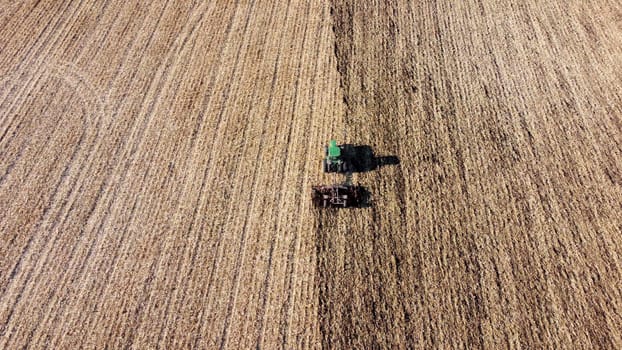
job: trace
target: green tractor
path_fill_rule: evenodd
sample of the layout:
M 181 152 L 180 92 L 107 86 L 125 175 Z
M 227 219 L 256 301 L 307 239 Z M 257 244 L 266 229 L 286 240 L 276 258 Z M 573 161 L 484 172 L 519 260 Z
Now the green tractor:
M 350 171 L 349 163 L 344 159 L 344 153 L 341 147 L 336 144 L 338 143 L 334 140 L 330 140 L 328 147 L 325 147 L 325 152 L 326 156 L 323 162 L 323 169 L 325 173 L 337 172 L 338 173 L 346 173 Z

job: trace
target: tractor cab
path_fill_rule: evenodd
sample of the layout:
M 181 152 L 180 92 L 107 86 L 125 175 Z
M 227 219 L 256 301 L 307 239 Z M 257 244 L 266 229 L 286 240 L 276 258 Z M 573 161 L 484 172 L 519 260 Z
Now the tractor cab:
M 325 158 L 323 161 L 323 169 L 325 173 L 337 172 L 338 173 L 344 173 L 348 172 L 349 168 L 347 162 L 343 158 L 343 153 L 341 147 L 337 145 L 336 140 L 330 140 L 328 145 L 325 149 Z
M 328 148 L 327 156 L 332 160 L 337 160 L 340 158 L 341 154 L 341 150 L 337 145 L 336 141 L 334 140 L 330 140 Z

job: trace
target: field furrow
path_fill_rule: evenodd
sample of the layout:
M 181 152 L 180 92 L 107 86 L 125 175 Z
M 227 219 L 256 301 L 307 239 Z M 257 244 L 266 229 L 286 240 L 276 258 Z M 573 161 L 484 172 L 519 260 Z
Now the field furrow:
M 433 348 L 622 348 L 622 117 L 622 7 L 617 1 L 394 1 L 310 0 L 190 1 L 0 1 L 0 348 L 200 348 L 211 349 L 286 348 L 424 349 Z M 310 187 L 347 181 L 363 186 L 369 195 L 359 208 L 327 209 L 313 207 Z M 350 150 L 352 174 L 323 173 L 324 148 L 332 138 Z

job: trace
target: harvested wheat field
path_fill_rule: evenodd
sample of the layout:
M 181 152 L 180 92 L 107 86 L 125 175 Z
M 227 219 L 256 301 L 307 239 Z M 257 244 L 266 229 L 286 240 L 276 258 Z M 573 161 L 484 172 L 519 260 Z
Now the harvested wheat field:
M 507 0 L 431 1 L 190 1 L 0 0 L 0 348 L 84 348 L 375 349 L 404 348 L 556 348 L 622 348 L 622 5 L 616 0 L 579 1 Z M 341 182 L 344 175 L 322 173 L 323 148 L 331 138 L 364 149 L 373 166 L 357 169 L 351 179 L 367 188 L 371 198 L 362 208 L 318 209 L 310 201 L 311 185 Z

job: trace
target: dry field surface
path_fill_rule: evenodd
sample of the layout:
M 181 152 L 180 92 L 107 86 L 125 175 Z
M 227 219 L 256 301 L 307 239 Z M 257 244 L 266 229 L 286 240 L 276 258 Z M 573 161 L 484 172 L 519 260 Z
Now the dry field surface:
M 622 348 L 622 6 L 618 0 L 318 1 L 276 1 L 0 0 L 0 348 L 231 348 L 357 348 L 515 348 Z M 371 205 L 360 209 L 320 210 L 311 207 L 310 186 L 339 180 L 320 171 L 323 147 L 332 136 L 343 142 L 370 147 L 377 157 L 394 156 L 399 162 L 352 175 L 371 192 Z

